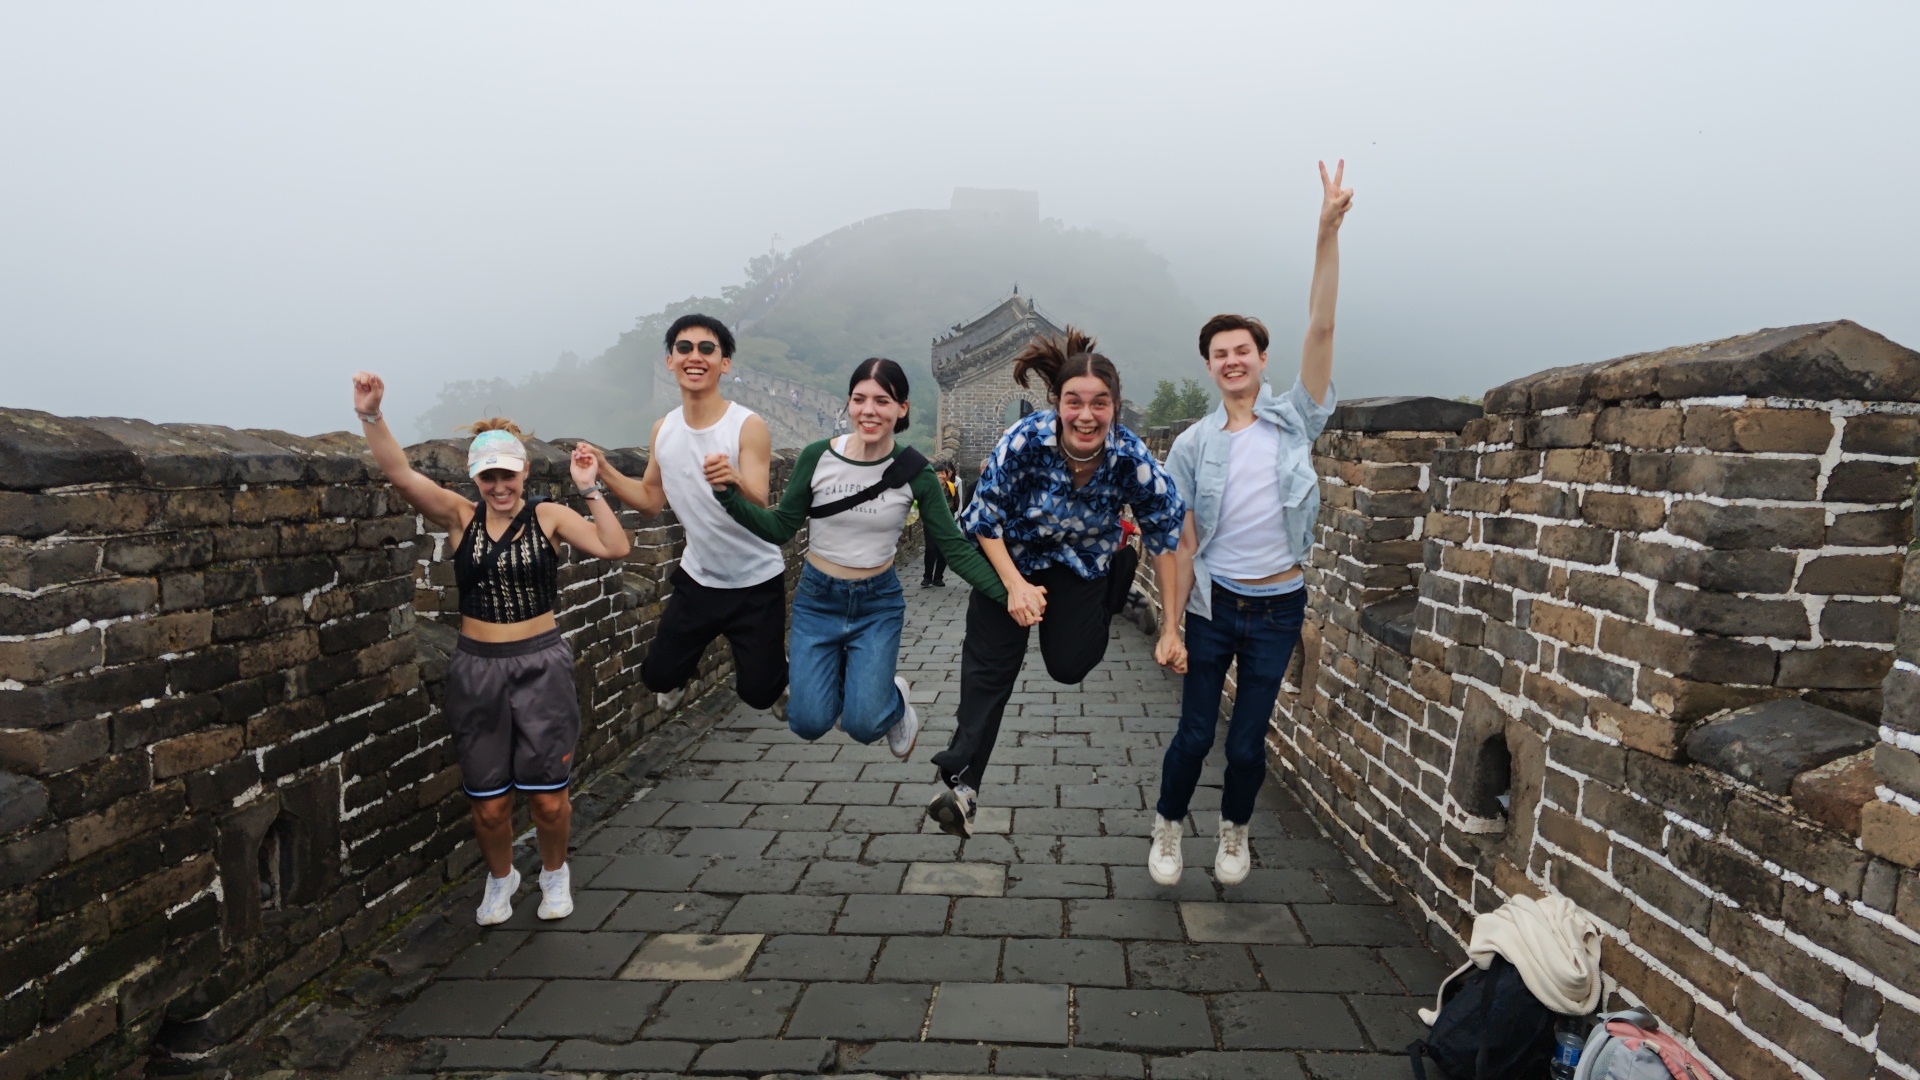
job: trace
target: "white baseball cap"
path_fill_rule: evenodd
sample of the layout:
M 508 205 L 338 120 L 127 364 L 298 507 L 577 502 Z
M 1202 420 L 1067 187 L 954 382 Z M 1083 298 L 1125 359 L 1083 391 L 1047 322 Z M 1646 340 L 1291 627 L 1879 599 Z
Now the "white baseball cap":
M 474 477 L 489 469 L 504 469 L 515 472 L 525 472 L 528 467 L 528 456 L 524 444 L 508 431 L 496 429 L 482 432 L 473 439 L 469 449 L 469 476 Z

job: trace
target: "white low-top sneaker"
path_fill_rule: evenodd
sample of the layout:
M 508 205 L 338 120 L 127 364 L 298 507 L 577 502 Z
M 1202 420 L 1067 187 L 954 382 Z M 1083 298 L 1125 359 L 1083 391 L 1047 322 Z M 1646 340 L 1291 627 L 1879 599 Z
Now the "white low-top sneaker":
M 1148 862 L 1149 873 L 1155 883 L 1162 886 L 1177 885 L 1182 875 L 1183 866 L 1182 845 L 1183 821 L 1168 821 L 1156 813 L 1153 825 Z
M 564 918 L 573 912 L 574 906 L 570 893 L 570 870 L 568 864 L 563 863 L 562 867 L 554 871 L 542 870 L 539 876 L 542 899 L 536 911 L 537 918 L 544 920 L 554 920 Z
M 483 897 L 476 914 L 478 924 L 484 926 L 500 924 L 512 916 L 512 899 L 521 882 L 521 874 L 514 868 L 506 878 L 487 877 Z
M 903 710 L 902 715 L 888 731 L 886 736 L 889 750 L 897 758 L 903 761 L 908 759 L 917 740 L 919 725 L 916 711 L 909 701 L 910 684 L 897 674 L 893 680 L 901 695 Z
M 1243 882 L 1250 872 L 1250 853 L 1248 845 L 1248 825 L 1233 825 L 1223 818 L 1220 823 L 1215 867 L 1217 880 L 1224 885 L 1235 885 Z

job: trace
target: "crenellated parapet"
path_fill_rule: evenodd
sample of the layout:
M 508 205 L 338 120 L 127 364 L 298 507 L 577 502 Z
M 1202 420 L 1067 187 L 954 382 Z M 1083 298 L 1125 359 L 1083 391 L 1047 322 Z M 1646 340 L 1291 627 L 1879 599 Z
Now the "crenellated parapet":
M 358 435 L 303 436 L 0 409 L 0 959 L 0 1076 L 31 1076 L 64 1063 L 69 1075 L 115 1075 L 142 1056 L 193 1058 L 229 1047 L 274 1007 L 426 898 L 473 871 L 477 858 L 449 732 L 438 706 L 457 621 L 447 536 L 420 518 L 377 473 Z M 638 678 L 684 538 L 670 513 L 651 520 L 621 511 L 637 543 L 624 562 L 563 557 L 558 621 L 573 650 L 584 722 L 575 772 L 588 777 L 620 758 L 665 716 Z M 580 504 L 567 473 L 567 441 L 532 441 L 528 492 Z M 470 495 L 462 442 L 421 443 L 407 451 L 416 469 Z M 689 699 L 731 674 L 728 651 L 711 650 Z M 636 476 L 647 464 L 644 450 L 613 450 L 614 463 Z M 783 485 L 791 453 L 776 456 L 774 490 Z
M 1302 647 L 1268 739 L 1273 767 L 1375 881 L 1427 926 L 1431 941 L 1458 956 L 1475 917 L 1517 894 L 1569 896 L 1603 926 L 1609 997 L 1649 1005 L 1665 1025 L 1734 1077 L 1905 1075 L 1920 1055 L 1920 566 L 1915 559 L 1915 456 L 1920 453 L 1920 354 L 1847 321 L 1779 329 L 1537 374 L 1491 390 L 1480 409 L 1426 398 L 1343 403 L 1314 449 L 1323 495 Z

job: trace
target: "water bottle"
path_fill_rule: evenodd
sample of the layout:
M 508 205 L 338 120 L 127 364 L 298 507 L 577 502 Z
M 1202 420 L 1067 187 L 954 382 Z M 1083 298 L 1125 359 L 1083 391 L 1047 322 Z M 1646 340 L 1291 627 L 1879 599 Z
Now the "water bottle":
M 1554 1054 L 1550 1067 L 1550 1077 L 1554 1080 L 1573 1080 L 1587 1036 L 1581 1029 L 1585 1026 L 1579 1018 L 1564 1018 L 1556 1025 Z

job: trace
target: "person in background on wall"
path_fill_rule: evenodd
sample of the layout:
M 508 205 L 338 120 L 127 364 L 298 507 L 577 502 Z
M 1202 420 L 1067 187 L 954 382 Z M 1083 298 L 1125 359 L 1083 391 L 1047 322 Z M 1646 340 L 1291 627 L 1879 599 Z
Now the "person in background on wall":
M 726 636 L 732 650 L 737 694 L 751 709 L 773 709 L 786 686 L 784 561 L 779 547 L 758 537 L 730 518 L 712 496 L 712 484 L 727 476 L 745 499 L 764 507 L 770 490 L 771 438 L 767 422 L 746 407 L 722 398 L 717 387 L 729 368 L 736 341 L 724 323 L 708 315 L 680 316 L 667 331 L 665 363 L 679 384 L 681 403 L 653 426 L 647 468 L 638 481 L 621 473 L 593 446 L 608 486 L 624 504 L 652 516 L 670 504 L 685 532 L 684 552 L 670 579 L 674 586 L 641 669 L 642 682 L 654 692 L 667 696 L 684 688 L 697 674 L 704 650 L 717 637 Z
M 977 588 L 969 597 L 956 730 L 948 747 L 933 758 L 943 788 L 932 798 L 927 813 L 946 833 L 970 837 L 979 791 L 1007 703 L 1024 661 L 1031 626 L 1039 624 L 1041 653 L 1051 678 L 1066 685 L 1079 684 L 1106 653 L 1112 616 L 1123 607 L 1139 559 L 1135 550 L 1121 544 L 1120 509 L 1130 505 L 1144 535 L 1167 603 L 1174 578 L 1174 553 L 1185 508 L 1173 483 L 1142 441 L 1115 420 L 1122 392 L 1118 372 L 1087 335 L 1068 327 L 1065 337 L 1035 340 L 1014 359 L 1014 379 L 1024 387 L 1035 374 L 1047 385 L 1052 408 L 1032 411 L 1001 435 L 962 521 L 1000 577 L 1007 598 Z M 1178 631 L 1168 631 L 1158 641 L 1155 660 L 1170 666 L 1184 663 Z
M 794 596 L 790 641 L 792 687 L 786 717 L 791 731 L 811 742 L 840 725 L 854 740 L 867 745 L 885 735 L 890 751 L 903 761 L 910 755 L 920 727 L 907 682 L 895 673 L 906 604 L 893 562 L 910 507 L 917 503 L 931 543 L 941 547 L 963 578 L 1004 601 L 1005 591 L 990 564 L 959 533 L 936 475 L 920 453 L 895 441 L 909 423 L 909 382 L 898 364 L 884 357 L 863 361 L 850 376 L 848 411 L 855 425 L 848 434 L 814 442 L 802 450 L 778 506 L 768 510 L 744 498 L 731 473 L 712 479 L 717 500 L 734 519 L 767 542 L 783 543 L 811 520 L 807 560 Z
M 944 572 L 949 562 L 935 536 L 935 519 L 923 510 L 921 516 L 924 553 L 924 568 L 921 587 L 944 587 Z M 948 512 L 946 517 L 951 518 L 959 509 L 958 494 L 951 463 L 943 461 L 935 467 L 934 474 L 937 480 L 938 493 Z
M 561 919 L 573 911 L 567 858 L 571 807 L 568 790 L 581 722 L 570 650 L 555 620 L 559 540 L 596 559 L 623 559 L 631 546 L 598 481 L 595 456 L 576 447 L 569 467 L 591 518 L 547 499 L 524 497 L 529 458 L 516 425 L 500 417 L 472 424 L 467 466 L 481 496 L 478 504 L 415 471 L 381 415 L 385 384 L 372 372 L 353 375 L 354 405 L 374 460 L 400 495 L 429 521 L 460 539 L 452 557 L 462 616 L 458 646 L 449 661 L 443 707 L 454 741 L 479 848 L 489 873 L 476 918 L 484 926 L 508 920 L 521 875 L 512 865 L 512 791 L 524 791 L 529 798 L 541 858 L 539 919 Z
M 1215 871 L 1222 884 L 1239 884 L 1249 874 L 1248 827 L 1266 768 L 1264 738 L 1292 654 L 1299 641 L 1306 601 L 1304 571 L 1318 509 L 1318 480 L 1310 448 L 1333 411 L 1332 360 L 1339 264 L 1337 236 L 1354 194 L 1341 187 L 1343 160 L 1331 180 L 1321 163 L 1323 193 L 1300 374 L 1287 392 L 1276 395 L 1265 381 L 1269 335 L 1260 321 L 1237 315 L 1215 315 L 1200 330 L 1198 349 L 1223 397 L 1220 407 L 1176 437 L 1166 463 L 1187 505 L 1166 623 L 1171 628 L 1185 609 L 1187 658 L 1180 725 L 1166 752 L 1147 865 L 1154 882 L 1171 886 L 1182 873 L 1181 838 L 1190 801 L 1213 743 L 1227 672 L 1237 659 L 1236 694 L 1229 723 Z

